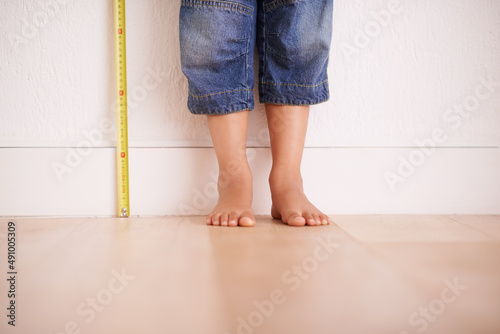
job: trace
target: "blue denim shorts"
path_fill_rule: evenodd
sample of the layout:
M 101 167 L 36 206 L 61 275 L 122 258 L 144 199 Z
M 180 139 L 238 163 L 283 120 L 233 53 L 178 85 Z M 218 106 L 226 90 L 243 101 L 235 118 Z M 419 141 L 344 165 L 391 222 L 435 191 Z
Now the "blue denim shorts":
M 326 101 L 329 96 L 327 69 L 332 31 L 333 0 L 181 0 L 179 30 L 182 70 L 189 82 L 188 108 L 192 114 L 222 115 L 254 108 L 253 90 L 254 82 L 254 50 L 256 44 L 259 56 L 259 102 L 282 105 L 310 105 Z

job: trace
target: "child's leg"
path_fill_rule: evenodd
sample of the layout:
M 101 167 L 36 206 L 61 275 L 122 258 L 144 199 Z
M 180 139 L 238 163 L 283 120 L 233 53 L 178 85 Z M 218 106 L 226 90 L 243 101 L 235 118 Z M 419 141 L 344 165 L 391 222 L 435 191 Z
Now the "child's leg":
M 218 183 L 219 199 L 217 205 L 207 217 L 207 224 L 211 225 L 232 226 L 253 226 L 256 222 L 251 208 L 252 198 L 252 174 L 247 160 L 246 151 L 246 147 L 248 116 L 249 111 L 242 111 L 226 115 L 213 115 L 207 116 L 209 127 L 219 166 L 219 178 Z
M 266 104 L 266 111 L 270 135 L 273 163 L 269 179 L 273 204 L 272 203 L 271 215 L 275 218 L 280 219 L 284 222 L 294 226 L 313 225 L 325 225 L 329 223 L 329 218 L 309 202 L 303 191 L 301 174 L 300 169 L 309 113 L 309 106 L 286 106 Z
M 254 85 L 253 64 L 253 54 L 255 42 L 256 4 L 255 0 L 212 1 L 199 0 L 182 0 L 179 21 L 179 32 L 182 70 L 188 80 L 189 86 L 188 106 L 191 113 L 199 115 L 207 115 L 208 122 L 220 170 L 218 186 L 219 196 L 218 204 L 207 217 L 207 224 L 227 226 L 254 226 L 255 219 L 251 209 L 252 195 L 252 178 L 246 157 L 245 148 L 247 129 L 248 113 L 254 106 L 252 89 Z
M 329 219 L 308 201 L 303 191 L 300 169 L 309 113 L 309 105 L 326 101 L 329 96 L 327 69 L 332 31 L 332 22 L 333 0 L 301 1 L 283 1 L 263 0 L 259 10 L 257 41 L 259 52 L 259 93 L 261 103 L 265 103 L 269 127 L 273 159 L 273 165 L 269 179 L 273 203 L 271 213 L 273 217 L 294 226 L 327 224 Z

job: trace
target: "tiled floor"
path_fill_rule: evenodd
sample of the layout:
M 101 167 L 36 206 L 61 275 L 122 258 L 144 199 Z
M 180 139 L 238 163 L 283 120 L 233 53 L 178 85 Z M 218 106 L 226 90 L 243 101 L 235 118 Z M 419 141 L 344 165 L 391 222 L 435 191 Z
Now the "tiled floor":
M 205 226 L 203 217 L 166 217 L 121 219 L 101 218 L 50 219 L 46 218 L 0 219 L 0 259 L 5 279 L 0 280 L 0 293 L 2 304 L 0 333 L 66 333 L 117 334 L 156 333 L 231 334 L 235 333 L 388 334 L 428 333 L 459 334 L 500 334 L 500 216 L 375 216 L 331 216 L 335 224 L 323 227 L 292 228 L 266 217 L 259 217 L 256 228 L 226 228 Z M 8 290 L 7 235 L 9 220 L 16 223 L 16 327 L 7 325 Z

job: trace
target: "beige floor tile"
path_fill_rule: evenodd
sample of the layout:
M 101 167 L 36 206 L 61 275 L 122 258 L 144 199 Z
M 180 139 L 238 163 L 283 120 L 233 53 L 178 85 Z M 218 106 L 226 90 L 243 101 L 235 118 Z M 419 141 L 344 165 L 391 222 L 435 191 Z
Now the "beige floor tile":
M 2 320 L 0 327 L 1 333 L 59 333 L 67 326 L 77 326 L 84 333 L 100 334 L 157 333 L 300 333 L 330 334 L 335 333 L 361 334 L 416 333 L 423 320 L 420 314 L 410 320 L 411 315 L 426 306 L 440 307 L 439 301 L 432 303 L 446 286 L 445 279 L 453 280 L 456 276 L 467 287 L 454 303 L 444 304 L 445 311 L 427 324 L 426 333 L 487 333 L 500 328 L 496 318 L 500 294 L 496 284 L 499 272 L 497 256 L 500 246 L 482 233 L 441 217 L 414 218 L 357 216 L 351 224 L 348 216 L 342 216 L 339 225 L 307 228 L 292 228 L 267 217 L 259 217 L 256 228 L 229 228 L 206 226 L 203 217 L 187 217 L 43 219 L 17 219 L 19 291 L 18 304 L 18 325 L 14 332 Z M 358 237 L 345 225 L 361 227 L 365 224 L 376 238 Z M 5 254 L 6 220 L 0 220 L 0 253 Z M 433 237 L 418 230 L 435 224 Z M 6 291 L 6 282 L 2 280 L 0 290 Z M 393 227 L 402 221 L 405 228 Z
M 479 241 L 488 239 L 488 235 L 480 231 L 468 227 L 458 223 L 450 218 L 443 216 L 411 215 L 338 215 L 336 216 L 330 216 L 335 223 L 345 231 L 356 239 L 362 242 L 413 242 L 440 241 L 444 242 L 459 241 Z
M 457 293 L 456 297 L 450 292 L 446 293 L 448 299 L 455 299 L 452 303 L 444 303 L 446 313 L 433 315 L 437 324 L 459 323 L 461 328 L 479 328 L 486 333 L 490 330 L 500 330 L 500 242 L 467 242 L 395 243 L 374 243 L 367 245 L 373 255 L 381 258 L 399 268 L 416 284 L 423 287 L 423 295 L 429 300 L 421 307 L 427 307 L 433 301 L 439 306 L 443 290 L 452 285 L 457 287 Z
M 496 239 L 500 239 L 500 215 L 450 215 L 449 218 L 476 230 L 483 232 Z

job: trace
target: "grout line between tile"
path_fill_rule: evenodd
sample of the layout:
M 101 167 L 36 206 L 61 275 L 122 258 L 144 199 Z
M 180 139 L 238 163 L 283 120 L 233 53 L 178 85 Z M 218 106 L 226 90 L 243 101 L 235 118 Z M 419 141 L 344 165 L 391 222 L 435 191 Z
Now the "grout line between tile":
M 479 232 L 484 235 L 488 238 L 491 239 L 495 239 L 493 236 L 486 232 L 482 230 L 480 230 L 464 223 L 459 220 L 453 218 L 453 217 L 446 215 L 441 216 L 443 217 L 461 225 L 469 229 Z

